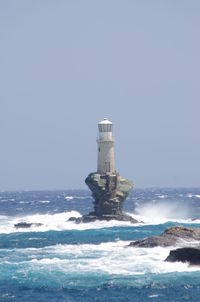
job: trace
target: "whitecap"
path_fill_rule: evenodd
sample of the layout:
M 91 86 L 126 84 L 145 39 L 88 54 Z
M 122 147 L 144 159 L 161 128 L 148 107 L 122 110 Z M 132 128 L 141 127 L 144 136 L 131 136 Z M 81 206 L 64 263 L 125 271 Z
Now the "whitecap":
M 68 201 L 73 200 L 74 197 L 72 196 L 65 196 L 65 199 Z
M 156 294 L 151 294 L 153 295 L 150 295 L 147 297 L 152 298 L 156 298 L 160 295 Z
M 158 198 L 163 199 L 167 197 L 167 195 L 158 195 Z
M 191 198 L 195 197 L 196 198 L 200 198 L 200 195 L 198 194 L 188 194 L 188 197 Z

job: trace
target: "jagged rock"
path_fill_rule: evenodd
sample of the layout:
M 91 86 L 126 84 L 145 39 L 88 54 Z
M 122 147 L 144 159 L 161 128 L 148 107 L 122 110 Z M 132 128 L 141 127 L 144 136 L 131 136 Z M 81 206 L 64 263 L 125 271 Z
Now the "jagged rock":
M 159 246 L 163 247 L 172 246 L 176 244 L 184 244 L 184 242 L 191 241 L 191 240 L 200 241 L 200 229 L 194 228 L 187 228 L 180 226 L 177 226 L 166 229 L 160 236 L 154 236 L 140 240 L 133 242 L 131 242 L 129 246 L 136 247 L 154 247 Z
M 70 218 L 70 221 L 76 221 L 77 223 L 82 222 L 89 222 L 97 220 L 110 220 L 129 221 L 133 223 L 138 222 L 134 218 L 122 212 L 123 203 L 129 194 L 134 184 L 130 180 L 123 178 L 117 174 L 108 174 L 90 173 L 85 181 L 92 193 L 94 200 L 94 211 L 80 218 L 73 218 L 75 217 Z
M 129 246 L 134 247 L 150 248 L 159 246 L 164 247 L 170 246 L 174 245 L 176 241 L 175 242 L 174 238 L 168 238 L 160 236 L 151 236 L 153 237 L 146 238 L 142 240 L 140 240 L 133 242 L 130 243 Z
M 18 223 L 14 225 L 16 229 L 17 227 L 17 229 L 20 228 L 29 228 L 33 226 L 34 227 L 38 227 L 44 225 L 40 223 L 33 223 L 21 222 L 19 223 Z
M 193 247 L 185 247 L 183 248 L 179 248 L 175 250 L 170 251 L 170 253 L 168 257 L 167 257 L 165 261 L 172 262 L 180 261 L 181 262 L 188 262 L 192 265 L 200 265 L 200 247 L 197 248 Z

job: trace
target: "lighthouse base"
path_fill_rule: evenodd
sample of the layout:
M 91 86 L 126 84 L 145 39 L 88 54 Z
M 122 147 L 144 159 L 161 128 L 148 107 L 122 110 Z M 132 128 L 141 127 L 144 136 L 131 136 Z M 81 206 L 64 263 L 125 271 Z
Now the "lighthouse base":
M 90 173 L 85 181 L 92 193 L 94 200 L 94 211 L 80 218 L 71 218 L 70 221 L 76 221 L 77 223 L 82 222 L 89 222 L 97 220 L 104 220 L 108 221 L 113 220 L 124 221 L 128 221 L 132 223 L 136 223 L 139 222 L 132 217 L 126 214 L 122 211 L 123 204 L 130 192 L 133 186 L 133 184 L 130 180 L 123 178 L 116 173 L 114 174 L 108 174 Z
M 92 212 L 88 214 L 81 217 L 82 218 L 77 218 L 73 217 L 68 220 L 71 221 L 75 221 L 77 223 L 86 223 L 93 222 L 97 220 L 105 221 L 109 221 L 113 220 L 129 222 L 134 223 L 135 223 L 139 222 L 132 217 L 128 215 L 123 213 L 118 215 L 105 215 L 97 216 L 96 213 Z

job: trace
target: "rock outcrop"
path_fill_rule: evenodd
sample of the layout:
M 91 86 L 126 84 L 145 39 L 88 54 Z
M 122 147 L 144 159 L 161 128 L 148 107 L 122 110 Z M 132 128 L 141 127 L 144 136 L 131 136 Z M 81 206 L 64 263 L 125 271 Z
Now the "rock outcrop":
M 170 253 L 168 257 L 167 257 L 165 261 L 172 262 L 180 261 L 181 262 L 187 262 L 192 265 L 200 265 L 200 247 L 183 247 L 185 248 L 180 248 L 170 251 Z
M 40 223 L 33 223 L 21 222 L 19 223 L 18 223 L 14 225 L 16 227 L 14 228 L 20 229 L 18 228 L 23 228 L 38 227 L 44 225 Z
M 180 226 L 175 226 L 177 227 L 172 227 L 167 229 L 159 236 L 154 236 L 140 240 L 133 242 L 131 242 L 129 246 L 136 247 L 145 247 L 150 248 L 159 246 L 164 247 L 173 246 L 178 244 L 181 245 L 185 245 L 186 247 L 187 242 L 196 241 L 200 241 L 200 229 L 194 228 L 187 228 Z
M 123 204 L 125 200 L 129 194 L 133 186 L 133 184 L 130 180 L 123 178 L 117 174 L 108 174 L 90 173 L 86 179 L 85 182 L 91 191 L 94 199 L 94 211 L 80 218 L 73 218 L 75 217 L 70 218 L 70 221 L 83 222 L 89 222 L 97 220 L 109 220 L 130 221 L 131 223 L 135 223 L 138 221 L 126 214 L 122 210 Z

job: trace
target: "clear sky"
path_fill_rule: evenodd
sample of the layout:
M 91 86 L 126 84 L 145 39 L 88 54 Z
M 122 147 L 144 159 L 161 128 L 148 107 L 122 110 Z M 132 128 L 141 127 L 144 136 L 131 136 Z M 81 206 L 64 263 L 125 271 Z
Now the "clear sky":
M 45 0 L 20 1 L 0 0 L 0 190 L 33 189 L 61 189 L 86 188 L 84 180 L 88 173 L 96 170 L 96 141 L 98 121 L 106 117 L 114 122 L 116 168 L 122 176 L 132 179 L 137 187 L 180 187 L 200 186 L 200 0 L 190 0 L 145 0 L 100 0 L 78 0 Z

